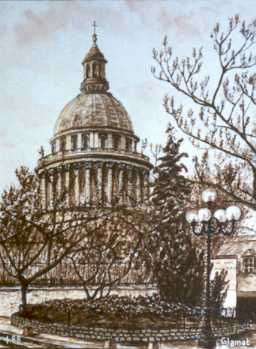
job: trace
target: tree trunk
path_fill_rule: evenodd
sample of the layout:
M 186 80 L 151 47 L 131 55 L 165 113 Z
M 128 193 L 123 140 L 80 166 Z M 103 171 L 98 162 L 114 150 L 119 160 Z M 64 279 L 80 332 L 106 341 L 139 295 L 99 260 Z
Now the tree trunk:
M 25 310 L 27 305 L 27 297 L 28 285 L 25 283 L 21 283 L 21 296 L 22 306 L 22 310 Z

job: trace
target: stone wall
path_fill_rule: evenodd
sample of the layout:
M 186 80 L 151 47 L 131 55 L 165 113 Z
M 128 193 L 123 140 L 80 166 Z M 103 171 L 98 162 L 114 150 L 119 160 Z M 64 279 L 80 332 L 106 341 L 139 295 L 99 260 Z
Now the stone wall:
M 173 328 L 157 330 L 148 328 L 148 329 L 127 330 L 123 329 L 115 329 L 95 327 L 92 328 L 83 326 L 71 326 L 55 323 L 44 323 L 37 320 L 33 320 L 24 318 L 18 313 L 16 313 L 11 316 L 11 324 L 21 328 L 28 328 L 38 334 L 44 333 L 67 337 L 72 337 L 88 341 L 106 341 L 111 340 L 119 343 L 124 342 L 162 342 L 178 340 L 185 340 L 198 339 L 200 334 L 200 329 L 191 327 L 187 328 Z M 213 328 L 213 332 L 216 338 L 229 336 L 243 333 L 251 329 L 250 324 L 228 324 L 218 328 Z
M 54 287 L 34 288 L 34 287 L 29 290 L 27 297 L 27 303 L 32 304 L 39 303 L 55 299 L 62 299 L 66 298 L 73 299 L 85 299 L 85 293 L 82 288 L 72 287 Z M 21 302 L 21 293 L 19 287 L 0 287 L 0 316 L 5 316 L 9 317 L 13 313 L 19 311 L 19 305 Z M 111 292 L 111 294 L 117 294 L 121 296 L 126 296 L 151 295 L 157 292 L 156 288 L 153 285 L 152 287 L 140 285 L 134 286 L 123 286 L 115 287 Z

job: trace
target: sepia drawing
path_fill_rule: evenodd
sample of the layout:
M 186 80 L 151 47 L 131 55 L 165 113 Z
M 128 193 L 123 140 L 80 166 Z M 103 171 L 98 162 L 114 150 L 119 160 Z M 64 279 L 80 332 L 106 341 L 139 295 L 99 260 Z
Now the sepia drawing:
M 214 1 L 200 0 L 74 0 L 46 1 L 4 0 L 0 3 L 1 63 L 0 95 L 1 115 L 0 141 L 1 157 L 0 186 L 0 348 L 172 349 L 177 348 L 256 348 L 256 113 L 256 19 L 253 13 L 254 0 Z

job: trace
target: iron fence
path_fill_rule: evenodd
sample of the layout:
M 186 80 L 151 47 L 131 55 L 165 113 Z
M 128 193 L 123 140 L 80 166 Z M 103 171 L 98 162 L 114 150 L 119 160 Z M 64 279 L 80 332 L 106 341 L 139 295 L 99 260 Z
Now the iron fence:
M 82 285 L 82 283 L 78 276 L 75 272 L 73 265 L 70 261 L 65 260 L 60 263 L 53 269 L 33 282 L 32 284 L 36 285 L 55 286 L 69 286 Z M 126 273 L 127 264 L 123 263 L 115 263 L 111 268 L 111 279 L 121 279 L 118 283 L 120 285 L 128 285 L 145 284 L 149 284 L 149 280 L 144 277 L 145 274 L 142 267 L 137 268 L 133 267 Z M 92 264 L 80 264 L 77 266 L 79 272 L 85 280 L 89 279 L 95 272 L 96 268 L 103 270 L 109 266 L 105 264 L 98 265 Z M 0 286 L 7 286 L 18 285 L 17 281 L 14 277 L 10 276 L 8 272 L 0 266 Z M 31 269 L 34 268 L 33 272 L 42 268 L 44 263 L 39 263 L 41 264 L 34 265 Z M 97 284 L 100 280 L 96 277 L 91 281 L 90 285 L 93 286 Z

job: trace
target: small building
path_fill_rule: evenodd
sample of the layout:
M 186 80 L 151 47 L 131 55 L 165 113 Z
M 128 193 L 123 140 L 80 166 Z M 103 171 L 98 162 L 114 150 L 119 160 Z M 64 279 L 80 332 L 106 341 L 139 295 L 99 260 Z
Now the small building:
M 227 280 L 229 281 L 226 299 L 224 303 L 224 307 L 229 308 L 235 308 L 237 315 L 244 317 L 246 316 L 250 316 L 250 318 L 256 317 L 256 236 L 245 235 L 241 235 L 225 241 L 219 249 L 215 259 L 213 261 L 215 271 L 225 269 L 228 271 L 227 276 Z

